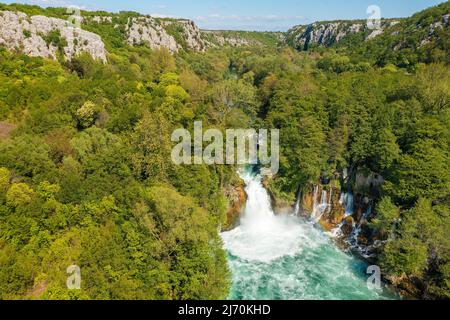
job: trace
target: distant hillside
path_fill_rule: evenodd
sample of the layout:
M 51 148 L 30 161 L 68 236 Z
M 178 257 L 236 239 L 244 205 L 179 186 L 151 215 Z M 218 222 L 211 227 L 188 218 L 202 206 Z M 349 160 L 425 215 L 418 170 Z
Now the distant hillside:
M 363 55 L 369 57 L 380 66 L 383 66 L 390 63 L 403 67 L 414 65 L 418 62 L 423 62 L 428 63 L 436 61 L 443 61 L 450 64 L 450 0 L 440 5 L 433 7 L 418 13 L 409 18 L 400 20 L 401 22 L 386 29 L 384 33 L 367 42 L 354 42 L 350 41 L 345 44 L 348 52 L 354 55 Z M 352 50 L 348 49 L 352 46 Z
M 314 47 L 320 46 L 324 46 L 328 47 L 336 45 L 350 37 L 356 36 L 364 40 L 369 40 L 378 36 L 391 26 L 399 23 L 398 19 L 391 19 L 387 20 L 383 20 L 379 29 L 372 30 L 368 28 L 365 20 L 352 20 L 348 21 L 342 20 L 318 22 L 308 25 L 302 25 L 296 26 L 289 30 L 286 35 L 286 39 L 287 43 L 300 50 L 307 50 Z
M 73 13 L 64 8 L 49 8 L 45 9 L 35 6 L 14 4 L 10 5 L 0 4 L 0 44 L 14 51 L 18 51 L 33 56 L 38 56 L 56 59 L 62 57 L 69 59 L 83 52 L 89 53 L 93 58 L 106 61 L 108 54 L 128 46 L 145 46 L 153 49 L 165 47 L 172 53 L 184 50 L 202 52 L 212 47 L 262 46 L 275 47 L 281 45 L 289 45 L 299 50 L 313 50 L 323 48 L 334 48 L 340 53 L 358 60 L 363 60 L 382 66 L 392 64 L 402 67 L 412 66 L 420 62 L 444 61 L 449 62 L 450 56 L 449 34 L 450 1 L 428 9 L 407 18 L 399 19 L 383 19 L 379 29 L 369 29 L 365 20 L 359 20 L 316 22 L 312 24 L 296 26 L 285 33 L 277 32 L 219 31 L 200 30 L 193 21 L 185 19 L 158 18 L 127 11 L 117 13 L 82 11 L 79 20 L 82 30 L 75 30 L 67 21 L 74 21 Z
M 310 25 L 294 27 L 287 32 L 286 39 L 288 44 L 300 50 L 307 50 L 319 47 L 333 47 L 352 56 L 364 56 L 381 65 L 391 63 L 401 66 L 406 66 L 421 62 L 444 61 L 449 62 L 450 52 L 450 34 L 449 29 L 450 19 L 450 0 L 440 5 L 425 10 L 416 14 L 409 18 L 382 20 L 380 29 L 370 30 L 365 20 L 317 22 Z
M 276 46 L 284 43 L 285 37 L 284 33 L 280 32 L 267 32 L 245 31 L 210 30 L 209 30 L 202 30 L 202 35 L 208 42 L 214 46 L 230 46 L 234 47 L 241 46 L 261 45 L 268 46 Z
M 283 38 L 283 33 L 231 31 L 201 31 L 193 21 L 185 19 L 159 18 L 132 12 L 120 12 L 115 14 L 101 11 L 81 11 L 79 18 L 75 17 L 73 12 L 65 8 L 43 8 L 36 6 L 14 4 L 10 5 L 0 4 L 0 44 L 12 50 L 17 51 L 30 55 L 56 59 L 58 57 L 69 59 L 82 52 L 88 52 L 93 58 L 105 61 L 108 52 L 128 46 L 145 46 L 153 49 L 165 47 L 172 53 L 182 50 L 203 51 L 210 47 L 225 46 L 276 46 Z M 81 30 L 73 28 L 73 22 L 79 22 Z

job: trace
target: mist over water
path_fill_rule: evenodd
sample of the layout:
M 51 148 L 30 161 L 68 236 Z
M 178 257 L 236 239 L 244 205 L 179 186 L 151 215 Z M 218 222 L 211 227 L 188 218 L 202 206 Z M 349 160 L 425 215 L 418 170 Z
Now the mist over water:
M 288 300 L 313 299 L 385 299 L 390 298 L 381 292 L 370 290 L 367 286 L 367 280 L 370 275 L 366 274 L 367 265 L 363 262 L 342 251 L 335 246 L 329 237 L 311 222 L 290 215 L 275 216 L 271 207 L 269 195 L 262 185 L 260 176 L 247 173 L 242 176 L 246 184 L 246 191 L 248 198 L 245 211 L 240 226 L 231 231 L 221 234 L 228 254 L 230 267 L 233 275 L 230 299 L 284 299 Z

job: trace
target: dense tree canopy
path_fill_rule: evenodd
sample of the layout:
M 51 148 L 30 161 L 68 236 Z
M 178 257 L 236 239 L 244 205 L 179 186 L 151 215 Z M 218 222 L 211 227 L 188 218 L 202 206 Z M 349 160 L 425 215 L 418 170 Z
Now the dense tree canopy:
M 211 49 L 204 53 L 184 51 L 172 56 L 168 51 L 126 46 L 119 40 L 122 33 L 96 26 L 109 48 L 108 63 L 103 64 L 83 55 L 62 63 L 8 52 L 0 46 L 0 120 L 18 126 L 9 137 L 0 141 L 0 298 L 101 299 L 217 299 L 227 297 L 230 279 L 224 251 L 217 231 L 225 221 L 227 202 L 222 189 L 236 182 L 235 167 L 219 165 L 177 166 L 170 161 L 172 130 L 182 127 L 192 130 L 194 120 L 202 120 L 204 128 L 277 128 L 281 130 L 280 171 L 269 184 L 277 196 L 293 199 L 297 190 L 350 167 L 357 167 L 382 175 L 386 181 L 377 200 L 376 216 L 370 225 L 384 240 L 380 261 L 388 275 L 414 277 L 427 285 L 429 294 L 450 298 L 450 243 L 450 69 L 445 59 L 427 59 L 426 53 L 441 55 L 441 46 L 416 52 L 386 50 L 381 55 L 379 43 L 362 46 L 351 56 L 344 49 L 309 53 L 282 46 L 229 48 Z M 74 263 L 82 269 L 82 291 L 71 291 L 66 288 L 66 268 Z M 448 35 L 443 35 L 444 47 L 448 49 Z M 48 15 L 59 16 L 61 12 L 49 10 Z M 374 53 L 365 56 L 360 50 Z

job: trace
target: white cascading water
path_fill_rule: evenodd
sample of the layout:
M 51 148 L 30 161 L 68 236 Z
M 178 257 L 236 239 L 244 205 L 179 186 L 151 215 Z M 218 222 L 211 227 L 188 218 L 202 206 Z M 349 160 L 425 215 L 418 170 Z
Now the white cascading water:
M 271 208 L 270 198 L 261 181 L 261 177 L 246 173 L 241 176 L 246 184 L 247 202 L 240 226 L 230 231 L 221 234 L 225 248 L 228 253 L 228 260 L 232 273 L 232 287 L 228 298 L 237 300 L 310 299 L 384 299 L 388 297 L 367 288 L 366 264 L 339 250 L 323 232 L 311 223 L 293 215 L 276 216 Z M 328 198 L 323 194 L 321 201 Z
M 314 204 L 313 211 L 311 216 L 313 220 L 318 221 L 321 219 L 321 218 L 327 211 L 331 206 L 328 201 L 328 194 L 326 190 L 323 190 L 321 194 L 320 200 L 319 202 L 318 195 L 318 188 L 316 185 L 314 193 Z
M 372 206 L 369 206 L 359 223 L 353 231 L 351 235 L 350 236 L 350 244 L 351 244 L 357 248 L 359 248 L 359 237 L 362 230 L 362 223 L 369 218 L 372 213 Z
M 349 193 L 345 193 L 345 217 L 347 217 L 353 215 L 354 211 L 354 198 L 352 193 L 351 192 Z
M 342 192 L 341 193 L 339 203 L 339 204 L 343 205 L 345 201 L 345 197 L 346 193 Z
M 261 181 L 261 176 L 253 176 L 248 173 L 244 173 L 241 177 L 246 183 L 246 191 L 248 198 L 246 205 L 244 214 L 241 218 L 240 226 L 231 231 L 222 234 L 226 247 L 231 253 L 247 260 L 260 261 L 268 262 L 275 259 L 288 255 L 294 254 L 301 249 L 301 243 L 298 239 L 303 237 L 303 226 L 296 223 L 292 223 L 293 216 L 284 216 L 276 217 L 272 209 L 269 196 Z M 305 243 L 311 242 L 304 238 Z M 313 243 L 308 243 L 313 246 Z
M 292 214 L 294 216 L 298 216 L 300 213 L 300 207 L 302 198 L 302 194 L 300 189 L 297 196 L 296 204 L 295 202 L 294 210 Z
M 342 192 L 340 198 L 339 202 L 340 204 L 345 206 L 345 214 L 344 219 L 354 214 L 354 198 L 352 193 Z M 342 228 L 346 221 L 342 221 L 335 229 L 331 230 L 330 234 L 334 237 L 338 237 L 342 236 Z

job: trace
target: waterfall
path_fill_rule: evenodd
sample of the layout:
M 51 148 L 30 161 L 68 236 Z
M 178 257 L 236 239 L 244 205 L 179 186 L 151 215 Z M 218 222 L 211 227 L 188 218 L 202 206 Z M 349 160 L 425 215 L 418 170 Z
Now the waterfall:
M 350 191 L 349 193 L 345 193 L 344 197 L 345 211 L 345 217 L 347 217 L 353 215 L 354 211 L 354 197 L 352 193 Z
M 265 189 L 262 184 L 262 177 L 260 176 L 253 177 L 250 175 L 245 175 L 242 177 L 245 182 L 246 186 L 245 190 L 248 196 L 245 212 L 244 216 L 241 222 L 242 225 L 246 225 L 253 226 L 256 224 L 263 225 L 274 217 L 274 214 L 271 207 L 271 203 L 269 195 Z
M 345 214 L 344 219 L 337 227 L 333 229 L 330 233 L 332 237 L 339 237 L 343 235 L 341 230 L 343 226 L 345 223 L 345 218 L 349 217 L 349 216 L 353 215 L 354 211 L 354 198 L 352 193 L 350 192 L 342 192 L 340 196 L 339 204 L 340 202 L 340 204 L 345 206 Z
M 295 205 L 294 210 L 292 215 L 294 216 L 298 216 L 300 213 L 300 208 L 302 197 L 301 188 L 300 190 L 300 187 L 297 195 L 297 199 Z
M 315 187 L 314 185 L 313 200 L 313 214 L 312 212 L 313 216 L 316 209 L 318 206 L 318 194 L 319 188 L 317 184 Z
M 248 173 L 241 175 L 246 184 L 247 204 L 241 218 L 241 223 L 237 228 L 221 234 L 225 248 L 228 254 L 228 261 L 232 274 L 232 286 L 229 298 L 242 300 L 305 299 L 309 300 L 322 299 L 376 299 L 385 297 L 367 287 L 367 274 L 359 273 L 357 269 L 365 270 L 365 264 L 340 251 L 321 230 L 303 219 L 289 215 L 275 215 L 271 207 L 270 197 L 262 185 L 262 177 Z M 322 192 L 319 200 L 319 189 L 317 186 L 315 200 L 317 207 L 326 205 L 329 198 L 326 191 Z
M 342 192 L 340 196 L 339 204 L 343 205 L 345 203 L 345 199 L 346 193 Z
M 342 234 L 342 228 L 345 223 L 345 221 L 342 221 L 337 227 L 331 230 L 329 234 L 331 234 L 331 236 L 337 238 L 335 237 L 339 237 L 342 236 L 343 232 Z
M 362 223 L 369 218 L 372 213 L 372 206 L 369 206 L 360 221 L 355 228 L 350 236 L 349 240 L 350 244 L 358 248 L 359 248 L 359 237 L 362 230 Z
M 231 231 L 221 234 L 227 249 L 233 254 L 247 260 L 254 261 L 262 261 L 267 262 L 285 256 L 289 256 L 298 252 L 300 246 L 305 244 L 298 240 L 303 234 L 302 230 L 303 226 L 297 223 L 297 218 L 292 216 L 276 216 L 272 210 L 269 194 L 262 184 L 262 177 L 258 175 L 255 176 L 247 173 L 241 176 L 246 185 L 247 202 L 240 222 L 240 226 Z
M 314 198 L 314 205 L 312 214 L 312 218 L 318 222 L 321 218 L 326 212 L 330 206 L 328 202 L 328 194 L 326 190 L 322 191 L 320 199 L 320 203 L 319 204 L 319 199 L 317 198 L 318 192 L 318 187 L 319 186 L 315 187 Z

